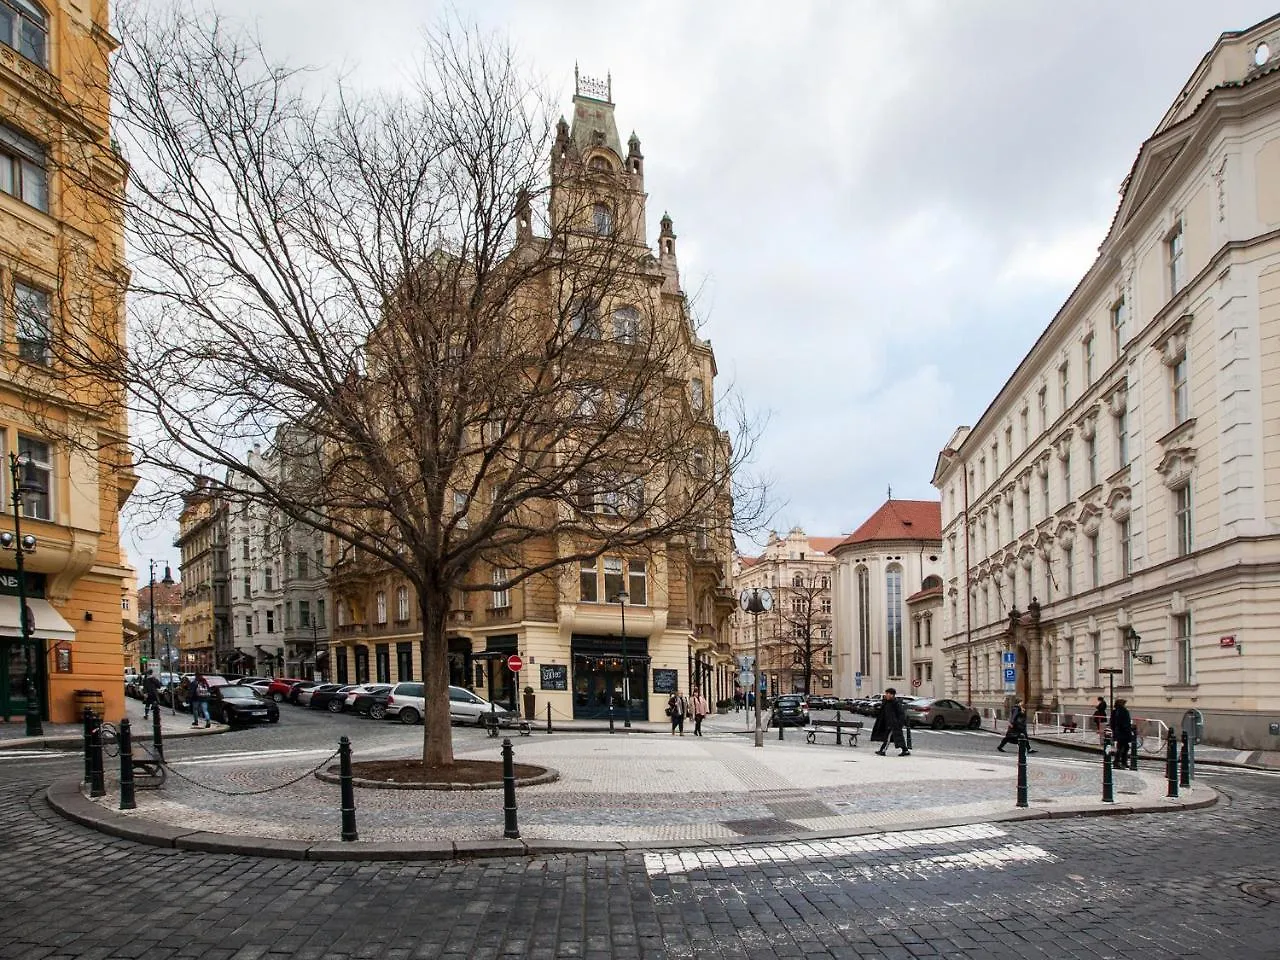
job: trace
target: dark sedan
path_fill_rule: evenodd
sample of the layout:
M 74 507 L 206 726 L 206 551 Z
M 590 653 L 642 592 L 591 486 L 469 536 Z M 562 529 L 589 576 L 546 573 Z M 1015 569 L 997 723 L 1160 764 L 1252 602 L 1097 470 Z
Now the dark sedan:
M 392 688 L 390 685 L 380 685 L 367 692 L 359 694 L 355 699 L 351 707 L 352 712 L 378 720 L 384 719 L 386 715 L 386 704 Z
M 279 708 L 275 703 L 262 697 L 250 687 L 238 685 L 226 685 L 213 688 L 210 693 L 209 704 L 210 715 L 214 720 L 232 727 L 263 722 L 276 723 L 279 719 Z
M 357 685 L 323 684 L 313 688 L 309 704 L 310 709 L 326 709 L 332 712 L 341 712 L 345 703 L 346 694 Z
M 809 722 L 808 705 L 801 694 L 787 694 L 776 697 L 772 706 L 769 722 L 773 726 L 804 726 Z

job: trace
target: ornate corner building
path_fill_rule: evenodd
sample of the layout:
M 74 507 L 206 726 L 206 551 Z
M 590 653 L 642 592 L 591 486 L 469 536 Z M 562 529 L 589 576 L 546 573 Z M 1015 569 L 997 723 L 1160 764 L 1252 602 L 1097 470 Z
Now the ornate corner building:
M 634 550 L 608 552 L 594 559 L 561 567 L 508 588 L 456 596 L 447 615 L 449 682 L 515 707 L 519 690 L 532 688 L 539 716 L 549 707 L 559 717 L 602 718 L 627 712 L 632 719 L 661 718 L 669 691 L 701 685 L 711 697 L 731 696 L 732 677 L 728 623 L 733 607 L 731 576 L 732 540 L 727 529 L 706 529 Z M 634 132 L 624 144 L 618 134 L 610 83 L 578 76 L 571 122 L 561 117 L 551 149 L 550 215 L 553 221 L 587 209 L 591 219 L 590 231 L 634 247 L 633 295 L 679 332 L 680 347 L 670 359 L 667 377 L 683 389 L 682 416 L 690 418 L 710 446 L 729 444 L 714 420 L 716 362 L 709 342 L 697 336 L 680 283 L 673 219 L 661 216 L 655 256 L 646 234 L 645 158 Z M 378 564 L 369 564 L 331 538 L 327 556 L 333 600 L 331 672 L 337 682 L 393 682 L 422 679 L 422 627 L 419 600 L 411 586 Z M 630 342 L 638 316 L 634 308 L 614 305 L 609 315 L 582 319 L 597 326 L 601 341 Z M 582 551 L 583 544 L 559 541 L 560 533 L 523 546 L 526 556 L 537 563 Z M 504 664 L 513 653 L 523 657 L 524 670 L 516 678 Z M 606 514 L 609 504 L 580 502 L 577 508 Z M 524 239 L 537 244 L 526 219 L 520 226 Z M 504 583 L 506 570 L 494 569 L 493 582 Z M 615 599 L 624 589 L 628 597 L 624 607 Z
M 1177 724 L 1189 709 L 1203 713 L 1208 741 L 1246 748 L 1276 747 L 1280 705 L 1280 641 L 1273 628 L 1280 616 L 1280 275 L 1280 16 L 1222 35 L 1200 62 L 1144 144 L 1122 186 L 1119 206 L 1096 260 L 975 425 L 958 429 L 939 457 L 933 481 L 943 496 L 945 591 L 943 608 L 946 655 L 961 666 L 952 692 L 992 706 L 1012 694 L 1037 708 L 1087 712 L 1112 679 L 1135 715 Z M 1015 656 L 1016 681 L 1007 690 L 1000 669 L 1004 651 Z
M 109 717 L 123 712 L 122 599 L 132 577 L 121 558 L 118 516 L 136 481 L 125 447 L 127 430 L 122 397 L 104 383 L 65 376 L 56 348 L 59 341 L 94 336 L 123 340 L 124 309 L 109 280 L 126 271 L 120 213 L 105 198 L 121 189 L 125 167 L 111 144 L 105 99 L 98 96 L 112 48 L 106 0 L 0 0 L 0 393 L 0 488 L 3 492 L 0 528 L 12 530 L 17 499 L 22 533 L 35 536 L 35 549 L 24 554 L 25 590 L 34 619 L 33 643 L 24 647 L 18 612 L 16 558 L 12 550 L 0 550 L 0 718 L 20 716 L 26 707 L 25 676 L 29 656 L 42 714 L 56 723 L 78 718 L 77 690 L 100 692 Z M 82 146 L 71 171 L 73 141 Z

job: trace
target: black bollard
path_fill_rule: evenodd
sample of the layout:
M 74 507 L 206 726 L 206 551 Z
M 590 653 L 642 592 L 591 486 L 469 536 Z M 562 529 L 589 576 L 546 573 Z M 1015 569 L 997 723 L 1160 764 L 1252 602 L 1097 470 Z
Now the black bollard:
M 87 787 L 92 782 L 92 732 L 95 725 L 95 720 L 91 708 L 85 707 L 82 712 L 84 744 L 84 783 Z
M 552 712 L 550 703 L 547 704 L 547 710 L 546 731 L 549 735 L 553 732 L 552 725 Z
M 1168 737 L 1166 759 L 1167 798 L 1177 798 L 1179 794 L 1178 767 L 1178 755 L 1177 742 L 1174 733 L 1171 728 Z
M 1020 736 L 1018 742 L 1017 785 L 1017 792 L 1016 807 L 1025 808 L 1029 806 L 1028 795 L 1028 783 L 1027 752 L 1030 744 L 1025 736 Z
M 119 730 L 120 767 L 120 797 L 119 810 L 136 809 L 135 787 L 133 769 L 131 724 L 128 718 L 121 719 Z
M 1179 782 L 1181 787 L 1190 789 L 1191 785 L 1191 769 L 1189 740 L 1188 733 L 1184 730 L 1181 735 L 1180 776 Z
M 1138 746 L 1136 734 L 1136 729 L 1131 727 L 1130 733 L 1128 770 L 1133 771 L 1138 771 Z
M 518 827 L 513 752 L 510 738 L 504 738 L 502 748 L 504 803 L 504 839 L 520 839 L 520 832 Z
M 355 805 L 350 741 L 347 736 L 340 737 L 339 755 L 341 804 L 341 841 L 354 841 L 358 840 L 355 812 Z
M 161 719 L 158 701 L 152 708 L 152 731 L 153 747 L 156 759 L 162 763 L 164 762 L 163 741 L 161 726 Z
M 837 746 L 841 745 L 841 714 L 838 709 L 835 720 L 836 732 L 835 741 Z
M 1114 794 L 1112 744 L 1110 737 L 1105 737 L 1102 752 L 1103 768 L 1102 803 L 1114 803 Z
M 101 722 L 96 715 L 91 737 L 91 777 L 90 796 L 95 798 L 105 796 L 105 780 L 103 764 L 103 746 L 101 736 Z
M 609 730 L 610 734 L 615 733 L 615 724 L 612 700 L 610 698 L 609 709 Z

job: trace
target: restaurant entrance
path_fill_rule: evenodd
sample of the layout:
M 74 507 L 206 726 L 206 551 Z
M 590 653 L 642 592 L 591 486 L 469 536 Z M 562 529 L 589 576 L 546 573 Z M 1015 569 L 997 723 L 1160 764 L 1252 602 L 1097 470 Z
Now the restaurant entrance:
M 648 720 L 648 667 L 647 638 L 627 638 L 624 661 L 622 639 L 613 637 L 577 637 L 572 638 L 573 688 L 573 714 L 575 719 L 609 719 L 611 705 L 614 719 L 620 721 L 628 716 L 633 720 Z

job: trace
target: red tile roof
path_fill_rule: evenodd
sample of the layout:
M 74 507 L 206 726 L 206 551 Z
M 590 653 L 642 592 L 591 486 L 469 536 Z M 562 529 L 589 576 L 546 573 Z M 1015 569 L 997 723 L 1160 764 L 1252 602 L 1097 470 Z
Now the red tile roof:
M 861 543 L 904 540 L 909 541 L 941 541 L 941 520 L 940 501 L 888 500 L 870 518 L 838 545 L 844 547 Z
M 906 598 L 906 603 L 911 604 L 936 597 L 939 598 L 943 595 L 943 589 L 941 585 L 925 588 L 917 592 Z
M 845 536 L 829 537 L 816 537 L 810 536 L 808 540 L 811 548 L 827 555 L 844 541 Z

